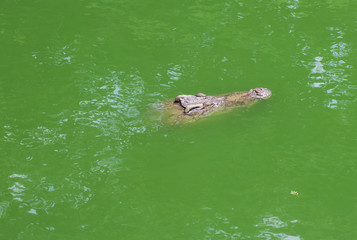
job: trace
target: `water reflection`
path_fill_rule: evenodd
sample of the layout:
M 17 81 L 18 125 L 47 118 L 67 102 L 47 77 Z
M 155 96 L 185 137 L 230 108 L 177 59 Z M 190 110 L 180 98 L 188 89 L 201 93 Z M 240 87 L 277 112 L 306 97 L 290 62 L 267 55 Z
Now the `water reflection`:
M 257 236 L 258 239 L 275 240 L 299 240 L 302 239 L 298 236 L 293 236 L 282 233 L 274 233 L 266 231 L 264 232 L 263 232 Z
M 211 217 L 213 218 L 209 220 L 209 227 L 207 227 L 205 231 L 206 233 L 203 239 L 247 239 L 250 237 L 244 235 L 239 227 L 233 223 L 231 221 L 228 217 L 220 213 L 216 213 L 214 217 Z M 207 210 L 211 212 L 213 210 L 210 208 L 205 207 L 206 212 Z
M 132 73 L 127 73 L 120 71 L 111 71 L 109 76 L 100 77 L 90 76 L 91 80 L 82 87 L 84 95 L 84 99 L 79 102 L 81 109 L 71 116 L 77 124 L 89 127 L 97 128 L 101 133 L 95 137 L 99 137 L 104 136 L 114 132 L 124 136 L 130 135 L 134 132 L 141 133 L 145 131 L 145 127 L 137 118 L 139 114 L 138 106 L 140 106 L 141 99 L 140 95 L 144 94 L 144 83 L 136 69 Z M 126 124 L 126 128 L 122 129 L 122 124 Z
M 291 229 L 291 225 L 290 228 L 287 226 L 290 225 L 295 224 L 299 221 L 293 220 L 288 223 L 281 220 L 279 217 L 275 216 L 270 216 L 268 217 L 263 217 L 261 223 L 256 224 L 256 227 L 260 229 L 259 231 L 259 235 L 256 237 L 259 239 L 264 239 L 268 240 L 272 239 L 289 240 L 301 240 L 300 236 L 296 236 L 285 233 L 284 232 L 288 231 L 287 229 Z
M 121 156 L 124 150 L 130 148 L 132 139 L 148 131 L 146 126 L 140 116 L 142 110 L 146 108 L 147 103 L 143 104 L 146 94 L 143 80 L 139 71 L 135 68 L 126 71 L 107 69 L 105 74 L 92 71 L 78 71 L 78 85 L 81 90 L 81 96 L 76 106 L 50 116 L 43 114 L 43 121 L 36 126 L 23 129 L 7 118 L 8 123 L 4 125 L 3 143 L 15 144 L 19 156 L 14 157 L 14 163 L 22 163 L 11 168 L 6 182 L 8 186 L 7 191 L 12 200 L 11 208 L 18 208 L 25 215 L 41 216 L 55 214 L 58 208 L 65 206 L 65 209 L 78 209 L 84 206 L 95 197 L 97 189 L 96 185 L 101 183 L 111 173 L 130 170 L 123 163 Z M 68 63 L 63 58 L 63 52 L 53 58 L 46 58 L 40 54 L 36 55 L 39 66 L 44 61 L 51 65 L 60 65 Z M 172 81 L 176 81 L 182 75 L 179 64 L 168 67 L 167 73 Z M 55 227 L 41 222 L 34 230 L 32 223 L 27 222 L 23 227 L 24 232 L 38 231 L 39 227 L 50 231 Z M 4 217 L 10 205 L 6 202 L 0 202 L 0 217 Z M 151 101 L 156 101 L 162 97 L 161 95 L 151 96 Z M 121 184 L 115 188 L 120 189 Z M 88 65 L 85 69 L 89 69 Z
M 23 201 L 22 195 L 23 196 L 26 189 L 24 185 L 21 183 L 17 181 L 16 181 L 12 183 L 12 184 L 8 189 L 10 190 L 10 194 L 13 196 L 13 200 L 21 202 Z M 27 179 L 27 175 L 19 174 L 13 174 L 8 177 L 10 178 L 16 178 L 23 179 Z
M 313 88 L 321 88 L 327 99 L 324 105 L 332 109 L 344 109 L 352 102 L 353 96 L 352 91 L 356 89 L 357 85 L 350 83 L 352 65 L 349 64 L 350 61 L 351 45 L 343 41 L 344 37 L 344 31 L 336 27 L 330 27 L 326 30 L 330 32 L 331 39 L 329 49 L 320 49 L 319 55 L 314 57 L 314 61 L 313 61 L 304 66 L 310 69 L 309 79 L 309 85 Z M 303 55 L 311 56 L 315 51 L 306 45 L 302 50 Z
M 232 213 L 229 213 L 230 217 L 224 215 L 216 212 L 215 216 L 208 220 L 209 226 L 206 230 L 206 234 L 203 239 L 251 239 L 253 236 L 244 233 L 251 227 L 245 223 L 250 221 L 250 219 L 246 219 L 246 222 L 240 222 L 241 225 L 237 224 L 236 220 L 229 219 L 240 213 L 232 209 Z M 292 227 L 300 221 L 296 220 L 292 220 L 288 222 L 284 222 L 277 216 L 267 215 L 269 216 L 263 216 L 258 218 L 258 222 L 254 226 L 257 230 L 258 234 L 253 239 L 264 239 L 269 240 L 273 239 L 286 240 L 298 240 L 302 239 L 300 236 L 293 234 L 286 233 L 291 231 Z M 212 212 L 212 209 L 205 207 L 204 210 Z
M 55 200 L 46 197 L 46 194 L 40 194 L 46 192 L 50 192 L 55 191 L 53 184 L 46 181 L 46 177 L 42 177 L 39 182 L 35 181 L 31 179 L 26 175 L 22 174 L 13 174 L 9 176 L 10 180 L 10 186 L 8 189 L 13 198 L 13 201 L 17 202 L 20 209 L 24 209 L 25 212 L 36 215 L 41 214 L 49 214 L 50 209 L 52 209 L 55 205 Z
M 22 129 L 14 123 L 3 125 L 4 133 L 3 142 L 18 144 L 21 148 L 17 162 L 23 161 L 27 164 L 15 167 L 13 172 L 8 177 L 8 191 L 17 207 L 23 209 L 24 213 L 35 215 L 44 215 L 53 214 L 57 205 L 64 205 L 72 209 L 78 209 L 88 203 L 96 195 L 96 189 L 93 187 L 114 172 L 129 171 L 121 157 L 122 152 L 131 147 L 131 139 L 150 131 L 140 115 L 146 109 L 148 104 L 162 100 L 162 95 L 154 92 L 147 94 L 145 88 L 145 84 L 138 69 L 133 68 L 127 71 L 107 69 L 105 74 L 96 72 L 86 65 L 84 71 L 77 71 L 78 80 L 76 83 L 81 91 L 81 96 L 77 104 L 74 108 L 49 116 L 44 115 L 44 122 L 34 127 Z M 174 83 L 180 79 L 184 73 L 183 66 L 169 63 L 162 71 L 167 77 L 159 79 L 159 83 L 167 80 L 167 86 L 172 87 Z M 47 58 L 42 54 L 38 53 L 34 56 L 39 66 L 44 61 L 51 65 L 64 64 L 62 51 L 57 57 L 56 52 L 51 54 L 54 58 Z M 35 174 L 31 169 L 36 169 Z
M 14 131 L 10 125 L 4 125 L 3 128 L 4 133 L 3 137 L 3 141 L 6 142 L 15 142 L 17 138 Z
M 52 46 L 47 46 L 45 50 L 33 52 L 32 56 L 38 63 L 40 65 L 63 66 L 61 65 L 71 64 L 76 52 L 78 50 L 70 45 L 66 45 L 60 48 L 55 48 Z
M 10 205 L 10 202 L 8 201 L 1 201 L 0 204 L 0 219 L 5 218 L 7 211 Z

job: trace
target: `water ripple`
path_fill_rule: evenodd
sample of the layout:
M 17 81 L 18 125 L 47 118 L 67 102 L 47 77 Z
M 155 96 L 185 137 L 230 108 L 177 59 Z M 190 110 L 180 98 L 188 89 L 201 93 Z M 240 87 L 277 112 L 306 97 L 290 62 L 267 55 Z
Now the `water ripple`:
M 350 63 L 352 45 L 349 43 L 344 41 L 344 31 L 337 27 L 330 27 L 325 30 L 329 31 L 331 36 L 329 49 L 313 49 L 306 43 L 302 46 L 301 53 L 304 55 L 313 56 L 313 61 L 306 63 L 302 62 L 303 65 L 310 70 L 308 83 L 312 88 L 319 89 L 325 94 L 326 100 L 322 103 L 329 108 L 334 109 L 346 109 L 348 105 L 354 101 L 354 97 L 353 90 L 357 88 L 357 85 L 351 81 L 351 75 L 352 66 Z M 318 54 L 314 56 L 313 54 Z

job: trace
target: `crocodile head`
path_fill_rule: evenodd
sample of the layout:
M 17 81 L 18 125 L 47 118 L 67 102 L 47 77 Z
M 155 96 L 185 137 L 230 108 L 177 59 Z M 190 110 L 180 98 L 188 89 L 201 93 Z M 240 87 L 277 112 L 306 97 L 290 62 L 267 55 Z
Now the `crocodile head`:
M 266 88 L 254 88 L 256 89 L 251 89 L 248 93 L 252 98 L 261 99 L 266 99 L 270 97 L 271 95 L 272 94 L 270 90 Z

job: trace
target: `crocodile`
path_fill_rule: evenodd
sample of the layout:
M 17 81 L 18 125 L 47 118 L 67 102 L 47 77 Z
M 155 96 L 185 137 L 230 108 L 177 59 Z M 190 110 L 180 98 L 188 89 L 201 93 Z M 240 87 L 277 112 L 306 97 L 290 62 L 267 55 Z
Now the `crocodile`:
M 242 92 L 236 92 L 213 96 L 209 96 L 203 93 L 198 93 L 195 95 L 179 95 L 173 100 L 169 100 L 158 105 L 162 111 L 162 120 L 169 125 L 181 124 L 193 122 L 216 112 L 231 110 L 238 107 L 246 107 L 262 100 L 267 99 L 271 96 L 271 91 L 266 88 L 255 88 L 248 91 Z

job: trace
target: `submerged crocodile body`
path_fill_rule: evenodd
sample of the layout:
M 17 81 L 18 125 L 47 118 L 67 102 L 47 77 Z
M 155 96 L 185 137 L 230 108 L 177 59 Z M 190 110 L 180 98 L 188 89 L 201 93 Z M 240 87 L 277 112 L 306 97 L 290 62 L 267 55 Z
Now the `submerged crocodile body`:
M 170 125 L 192 122 L 206 116 L 210 115 L 215 112 L 223 110 L 230 110 L 239 107 L 244 107 L 249 106 L 261 100 L 269 98 L 271 95 L 271 90 L 264 88 L 257 88 L 244 92 L 237 92 L 215 96 L 208 96 L 202 93 L 199 93 L 195 95 L 180 95 L 175 98 L 175 100 L 171 100 L 161 103 L 160 105 L 163 111 L 163 121 Z

